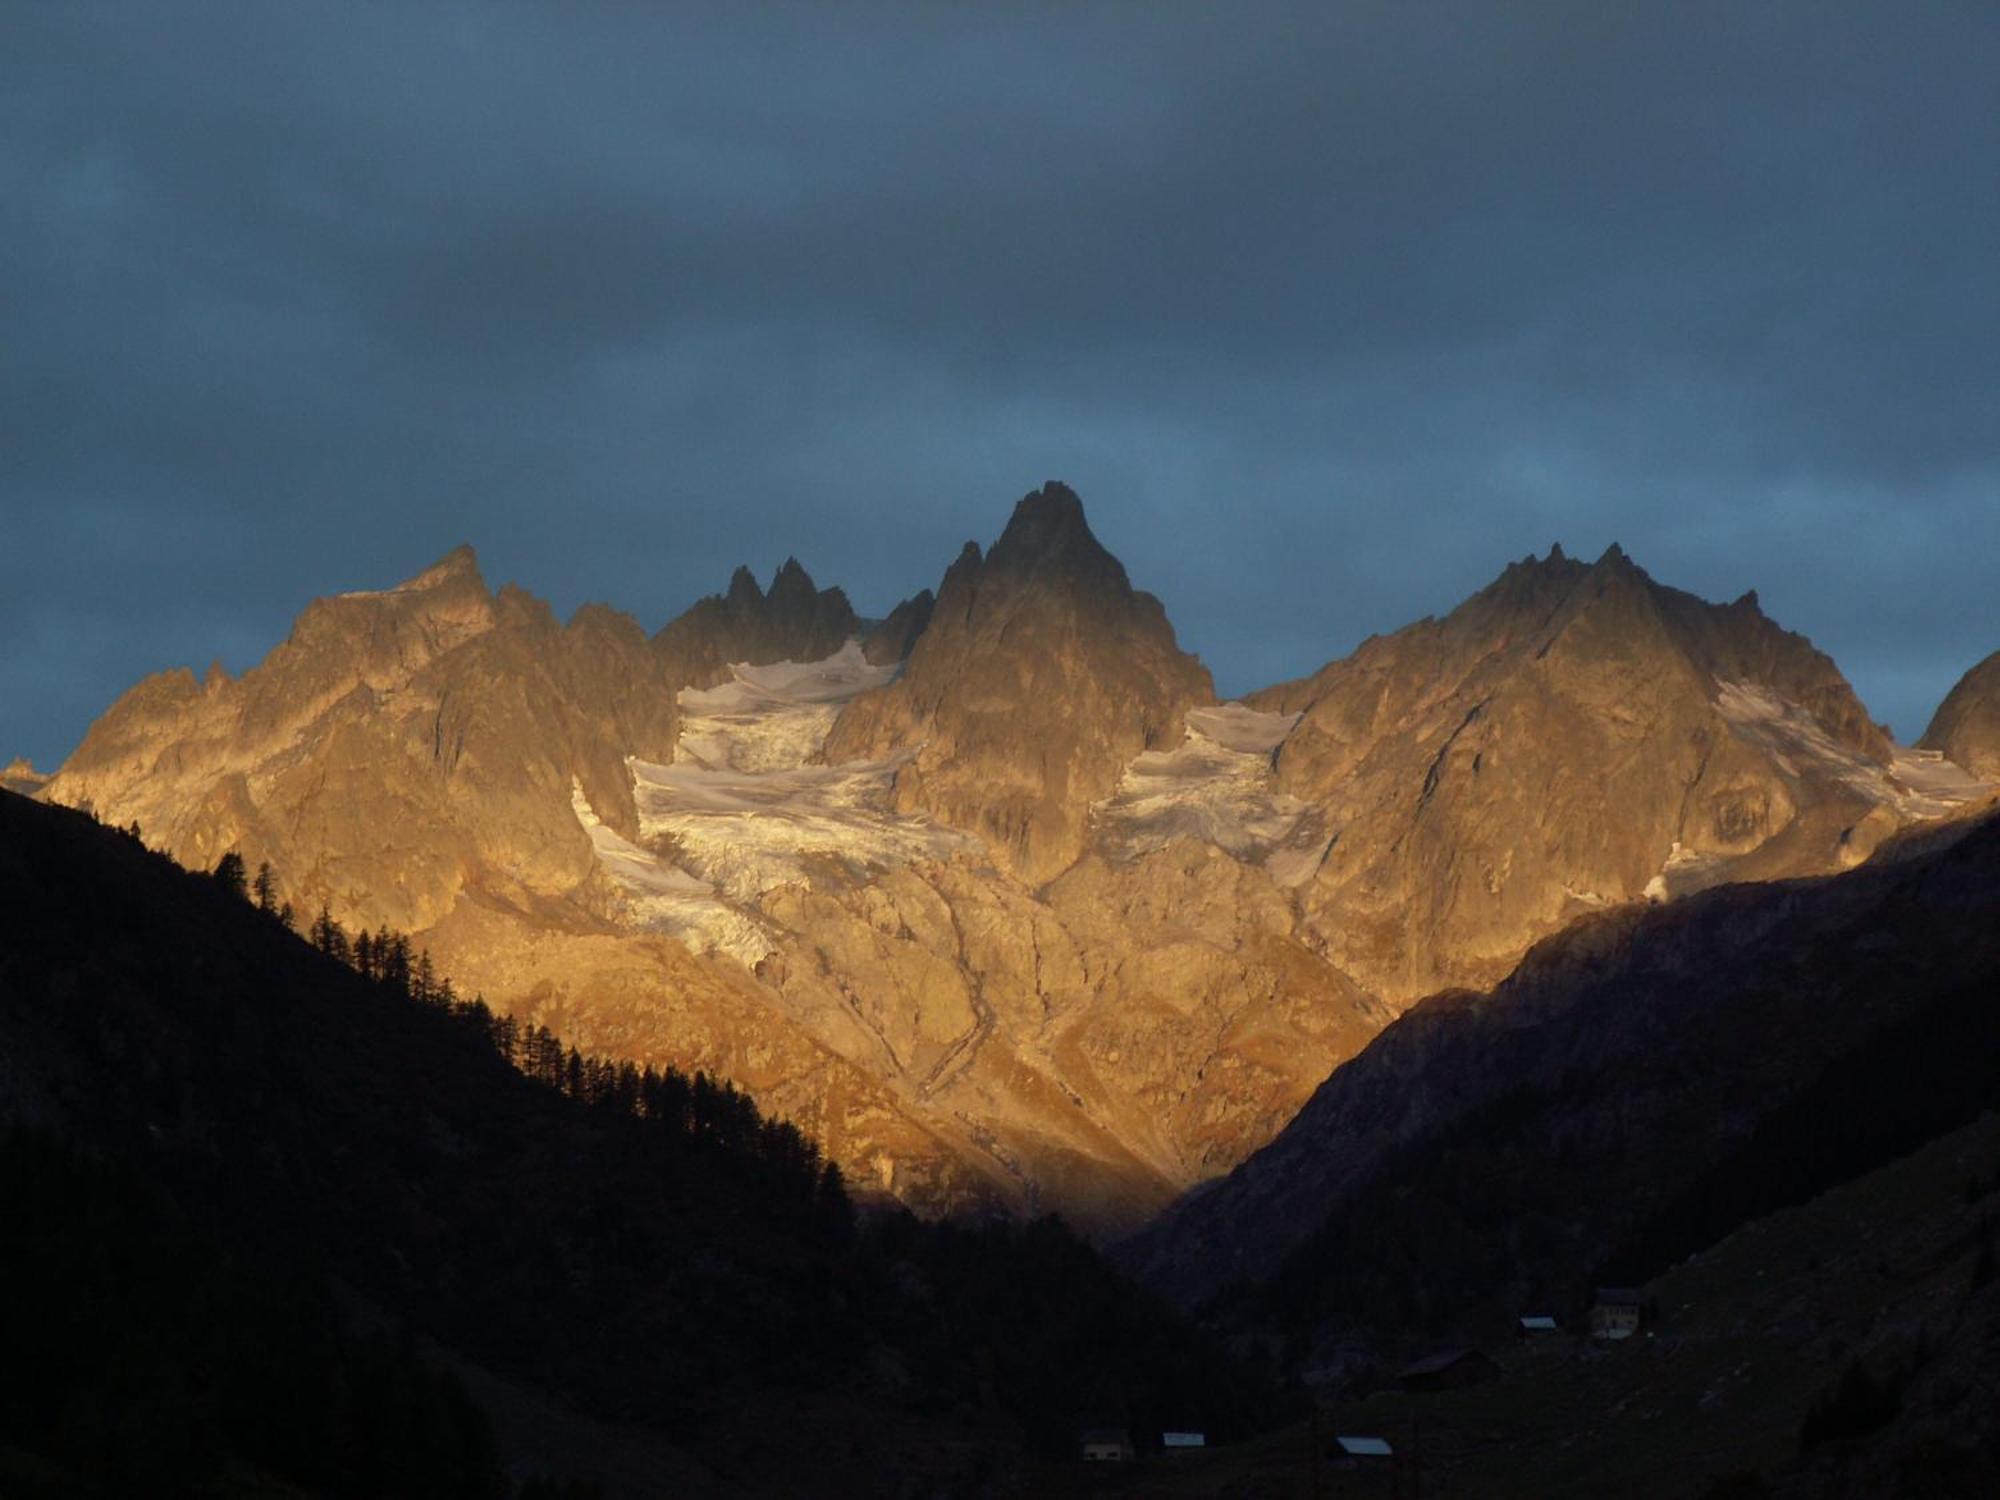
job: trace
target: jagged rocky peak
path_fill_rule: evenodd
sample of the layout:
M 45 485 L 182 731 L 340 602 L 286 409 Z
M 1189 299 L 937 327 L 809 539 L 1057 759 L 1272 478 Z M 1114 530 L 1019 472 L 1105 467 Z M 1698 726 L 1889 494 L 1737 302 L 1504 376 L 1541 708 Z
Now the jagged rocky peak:
M 1109 795 L 1136 754 L 1182 741 L 1186 709 L 1214 701 L 1209 673 L 1180 648 L 1158 599 L 1132 589 L 1124 569 L 1093 536 L 1074 491 L 1052 482 L 1019 501 L 1002 536 L 987 553 L 969 542 L 944 576 L 931 617 L 897 682 L 857 698 L 845 708 L 825 746 L 828 760 L 871 759 L 910 751 L 896 778 L 897 803 L 981 836 L 1005 866 L 1035 883 L 1072 864 L 1084 846 L 1090 804 Z
M 1130 584 L 1122 564 L 1100 544 L 1088 525 L 1080 498 L 1065 484 L 1053 480 L 1020 499 L 1007 526 L 987 559 L 989 574 L 1058 578 L 1072 587 L 1083 583 L 1129 594 Z
M 485 587 L 475 550 L 470 543 L 462 543 L 402 586 L 399 592 L 427 590 L 468 584 L 483 591 Z
M 1301 897 L 1337 964 L 1398 1004 L 1449 984 L 1495 981 L 1534 940 L 1586 911 L 1647 895 L 1676 894 L 1715 881 L 1837 868 L 1861 858 L 1906 816 L 1887 773 L 1893 748 L 1828 657 L 1766 618 L 1751 596 L 1720 606 L 1657 583 L 1615 543 L 1588 565 L 1553 550 L 1516 563 L 1447 616 L 1376 638 L 1307 679 L 1259 694 L 1255 705 L 1302 715 L 1276 754 L 1281 787 L 1317 809 L 1328 844 Z
M 26 757 L 15 757 L 0 773 L 0 788 L 25 796 L 36 796 L 47 780 Z
M 820 590 L 797 559 L 789 556 L 774 574 L 769 591 L 762 588 L 746 565 L 735 569 L 725 594 L 705 597 L 666 625 L 654 639 L 655 648 L 675 679 L 687 687 L 708 688 L 729 680 L 731 663 L 767 664 L 779 661 L 818 661 L 835 654 L 848 639 L 860 633 L 862 625 L 843 590 L 837 587 Z
M 110 822 L 140 821 L 148 840 L 191 867 L 208 868 L 228 849 L 272 864 L 289 899 L 302 910 L 328 900 L 342 917 L 418 930 L 441 919 L 470 884 L 506 902 L 569 896 L 595 871 L 591 845 L 571 802 L 579 786 L 600 820 L 622 832 L 638 832 L 626 756 L 670 760 L 677 735 L 676 689 L 637 623 L 601 607 L 584 609 L 564 628 L 543 601 L 513 585 L 490 593 L 470 547 L 460 547 L 398 586 L 316 599 L 263 661 L 237 679 L 214 671 L 203 685 L 185 668 L 143 680 L 100 718 L 48 786 L 49 799 L 93 808 Z
M 377 686 L 420 665 L 422 661 L 494 625 L 494 598 L 486 586 L 471 545 L 461 545 L 406 581 L 389 589 L 352 591 L 312 601 L 296 620 L 286 643 L 303 652 L 329 651 L 355 662 L 362 676 Z
M 882 665 L 906 660 L 930 622 L 935 608 L 935 597 L 930 589 L 926 589 L 896 605 L 884 619 L 870 629 L 864 637 L 864 656 L 871 664 Z
M 1941 703 L 1918 745 L 1941 753 L 1973 775 L 1987 781 L 2000 781 L 2000 652 L 1995 652 L 1970 669 Z
M 750 611 L 761 607 L 764 601 L 764 592 L 751 569 L 746 565 L 738 565 L 732 574 L 724 599 L 731 608 L 741 611 Z

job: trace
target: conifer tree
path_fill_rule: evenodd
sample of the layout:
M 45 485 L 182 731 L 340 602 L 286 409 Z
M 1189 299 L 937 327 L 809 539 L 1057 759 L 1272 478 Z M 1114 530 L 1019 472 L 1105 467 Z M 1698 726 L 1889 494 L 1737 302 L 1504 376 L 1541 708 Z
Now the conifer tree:
M 348 940 L 344 929 L 338 921 L 332 917 L 328 906 L 323 903 L 320 913 L 313 923 L 309 936 L 314 946 L 327 955 L 343 963 L 349 963 L 351 958 Z
M 238 851 L 230 850 L 222 856 L 213 872 L 213 878 L 227 891 L 241 899 L 249 900 L 247 874 L 244 860 Z
M 407 935 L 385 928 L 378 929 L 376 941 L 376 961 L 379 979 L 392 991 L 407 996 L 412 992 L 412 970 L 410 944 Z
M 275 881 L 271 865 L 268 861 L 262 861 L 253 884 L 255 900 L 258 909 L 266 914 L 277 915 L 278 911 Z
M 439 998 L 437 978 L 434 966 L 427 949 L 419 953 L 411 972 L 410 993 L 412 998 L 423 1004 L 434 1004 Z

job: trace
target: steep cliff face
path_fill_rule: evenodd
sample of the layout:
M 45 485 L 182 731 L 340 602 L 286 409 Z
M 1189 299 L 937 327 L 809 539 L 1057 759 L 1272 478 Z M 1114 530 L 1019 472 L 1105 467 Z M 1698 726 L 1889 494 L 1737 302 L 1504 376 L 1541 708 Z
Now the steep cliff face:
M 1922 748 L 1941 753 L 1969 773 L 1985 781 L 2000 781 L 2000 652 L 1994 653 L 1969 670 L 1943 701 L 1919 743 Z
M 906 660 L 929 623 L 935 608 L 935 597 L 930 589 L 924 589 L 917 594 L 898 603 L 885 618 L 863 636 L 864 655 L 871 664 L 883 665 Z
M 819 590 L 796 558 L 787 558 L 776 572 L 768 593 L 760 588 L 748 567 L 738 567 L 725 594 L 705 597 L 665 626 L 653 640 L 666 672 L 678 684 L 705 690 L 729 681 L 731 663 L 767 664 L 780 661 L 816 662 L 835 653 L 861 626 L 844 592 L 837 587 Z
M 517 588 L 491 593 L 464 551 L 396 589 L 324 600 L 242 681 L 163 673 L 121 698 L 46 789 L 205 869 L 230 848 L 271 865 L 296 908 L 411 930 L 460 985 L 603 1054 L 722 1072 L 819 1136 L 856 1179 L 931 1210 L 1058 1209 L 1101 1234 L 1123 1231 L 1267 1142 L 1323 1079 L 1414 998 L 1450 980 L 1498 978 L 1532 943 L 1583 913 L 1737 878 L 1855 863 L 1891 828 L 1965 804 L 1979 785 L 1937 756 L 1920 763 L 1887 744 L 1826 658 L 1763 618 L 1751 597 L 1721 608 L 1656 585 L 1615 550 L 1596 564 L 1531 558 L 1442 620 L 1423 621 L 1247 704 L 1212 705 L 1208 675 L 1090 532 L 1075 494 L 1054 484 L 1023 499 L 990 554 L 969 545 L 934 598 L 920 594 L 872 629 L 789 561 L 765 593 L 746 572 L 649 641 L 626 616 L 592 605 L 564 624 Z
M 236 681 L 216 670 L 200 683 L 186 670 L 148 678 L 112 706 L 45 789 L 49 800 L 92 807 L 109 822 L 139 822 L 146 840 L 189 866 L 209 867 L 229 848 L 281 871 L 289 898 L 303 910 L 327 901 L 354 920 L 417 930 L 441 919 L 469 883 L 500 899 L 524 901 L 567 894 L 594 871 L 593 850 L 571 811 L 571 783 L 579 783 L 607 823 L 635 827 L 626 753 L 671 754 L 678 725 L 674 692 L 635 623 L 600 606 L 582 610 L 565 628 L 538 602 L 513 588 L 490 594 L 469 549 L 461 549 L 402 586 L 316 601 L 265 661 Z
M 1158 599 L 1132 588 L 1123 568 L 1093 537 L 1075 492 L 1054 482 L 1022 499 L 989 556 L 970 543 L 945 576 L 931 620 L 896 683 L 857 699 L 844 710 L 825 747 L 829 761 L 906 756 L 897 776 L 897 806 L 930 814 L 985 841 L 1010 870 L 1035 884 L 1072 865 L 1084 848 L 1091 804 L 1113 793 L 1126 766 L 1141 752 L 1180 743 L 1187 709 L 1213 701 L 1212 682 L 1200 662 L 1180 651 Z
M 1301 715 L 1276 754 L 1281 789 L 1313 807 L 1321 854 L 1300 895 L 1306 914 L 1339 966 L 1384 996 L 1403 1003 L 1448 984 L 1497 981 L 1532 941 L 1583 913 L 1642 897 L 1680 894 L 1717 881 L 1845 867 L 1861 858 L 1924 799 L 1896 775 L 1895 751 L 1827 657 L 1763 617 L 1753 596 L 1719 607 L 1657 584 L 1615 547 L 1590 566 L 1554 552 L 1516 564 L 1449 616 L 1377 638 L 1309 679 L 1257 694 L 1252 704 Z

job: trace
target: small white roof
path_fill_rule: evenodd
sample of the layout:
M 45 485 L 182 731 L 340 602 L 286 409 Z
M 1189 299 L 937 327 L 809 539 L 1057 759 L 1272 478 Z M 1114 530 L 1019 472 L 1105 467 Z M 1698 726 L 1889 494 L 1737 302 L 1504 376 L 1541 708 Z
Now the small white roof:
M 1391 1445 L 1384 1438 L 1373 1436 L 1344 1436 L 1337 1436 L 1336 1441 L 1345 1454 L 1352 1456 L 1385 1457 L 1392 1455 Z

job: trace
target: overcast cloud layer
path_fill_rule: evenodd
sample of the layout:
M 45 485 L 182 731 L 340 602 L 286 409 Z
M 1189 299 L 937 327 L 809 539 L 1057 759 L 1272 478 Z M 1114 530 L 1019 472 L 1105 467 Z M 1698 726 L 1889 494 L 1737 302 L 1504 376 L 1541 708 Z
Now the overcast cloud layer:
M 566 610 L 602 597 L 656 627 L 747 560 L 765 577 L 788 551 L 871 613 L 935 581 L 964 539 L 992 540 L 1019 494 L 1053 476 L 1076 485 L 1098 531 L 1232 693 L 1310 670 L 1368 635 L 1447 608 L 1528 550 L 1595 554 L 1615 539 L 1657 578 L 1717 599 L 1758 588 L 1766 610 L 1834 654 L 1876 714 L 1911 739 L 1959 673 L 2000 645 L 2000 109 L 2000 8 L 1992 4 L 1374 4 L 982 7 L 0 3 L 0 755 L 59 761 L 108 701 L 148 670 L 257 661 L 311 595 L 391 583 L 469 539 L 493 583 L 515 579 Z

